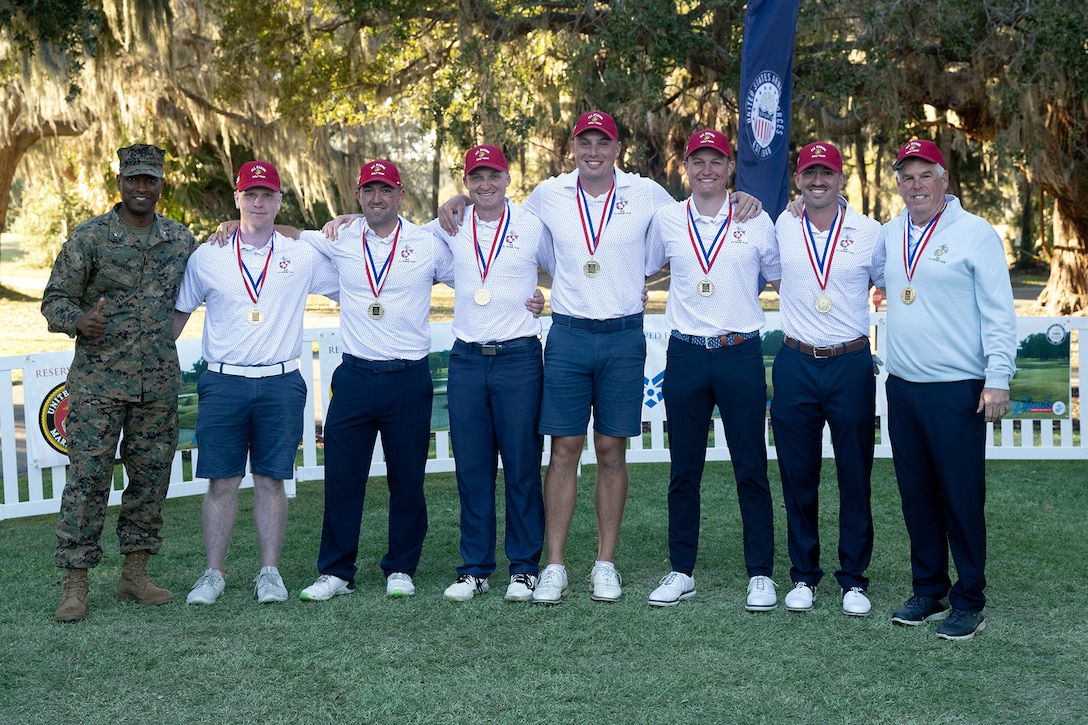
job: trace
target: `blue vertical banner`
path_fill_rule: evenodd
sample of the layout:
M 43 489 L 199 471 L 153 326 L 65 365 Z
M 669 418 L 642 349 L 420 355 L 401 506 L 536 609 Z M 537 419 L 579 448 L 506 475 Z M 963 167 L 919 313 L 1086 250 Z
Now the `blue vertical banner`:
M 741 57 L 740 114 L 737 147 L 737 172 L 736 189 L 757 196 L 773 221 L 785 208 L 789 198 L 789 150 L 792 73 L 792 65 L 799 0 L 748 0 Z

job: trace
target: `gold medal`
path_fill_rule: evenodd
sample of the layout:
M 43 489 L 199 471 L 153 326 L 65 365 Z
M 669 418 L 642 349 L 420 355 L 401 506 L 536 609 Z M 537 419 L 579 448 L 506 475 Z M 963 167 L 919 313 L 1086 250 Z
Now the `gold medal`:
M 815 300 L 815 308 L 818 312 L 825 313 L 829 312 L 832 307 L 832 299 L 827 294 L 820 294 Z
M 254 308 L 248 312 L 247 317 L 248 322 L 252 325 L 258 325 L 262 323 L 264 318 L 262 311 L 258 308 Z
M 707 298 L 713 294 L 715 287 L 713 281 L 709 279 L 704 279 L 697 283 L 697 290 L 700 295 Z
M 596 277 L 600 273 L 601 267 L 600 263 L 594 259 L 589 259 L 583 266 L 583 271 L 586 276 L 591 278 Z
M 917 293 L 914 287 L 908 284 L 901 292 L 901 299 L 903 303 L 908 305 L 913 303 L 917 298 Z
M 370 317 L 375 320 L 381 319 L 385 313 L 384 307 L 378 302 L 376 301 L 368 305 L 367 312 Z
M 482 306 L 487 305 L 491 299 L 491 292 L 487 289 L 482 287 L 475 291 L 473 296 L 475 303 Z

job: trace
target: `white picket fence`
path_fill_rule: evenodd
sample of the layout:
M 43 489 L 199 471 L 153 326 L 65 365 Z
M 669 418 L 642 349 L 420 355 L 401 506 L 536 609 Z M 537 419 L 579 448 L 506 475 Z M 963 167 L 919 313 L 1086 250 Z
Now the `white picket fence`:
M 25 370 L 42 366 L 43 358 L 71 353 L 43 353 L 0 358 L 0 449 L 2 453 L 3 501 L 0 505 L 0 519 L 57 513 L 66 475 L 66 465 L 42 465 L 31 455 L 21 450 L 16 430 L 17 411 L 28 428 L 37 424 L 38 411 L 24 409 L 21 379 Z M 994 459 L 1088 459 L 1083 436 L 1075 436 L 1073 412 L 1063 418 L 1004 420 L 998 426 L 988 425 L 988 457 Z M 294 495 L 295 481 L 322 480 L 323 468 L 317 462 L 317 430 L 328 403 L 328 381 L 340 358 L 338 328 L 306 329 L 303 339 L 315 347 L 315 354 L 301 358 L 301 372 L 309 387 L 307 409 L 315 412 L 305 417 L 302 465 L 296 469 L 296 479 L 287 483 L 289 495 Z M 668 461 L 664 405 L 644 406 L 644 436 L 630 439 L 629 463 Z M 170 497 L 204 494 L 208 480 L 195 478 L 196 449 L 176 452 L 171 471 Z M 648 345 L 647 378 L 650 382 L 663 368 L 667 330 L 662 316 L 648 316 L 645 323 Z M 878 381 L 876 457 L 891 457 L 883 382 L 887 374 L 882 371 Z M 435 453 L 426 466 L 429 473 L 453 471 L 454 467 L 448 430 L 435 430 Z M 1020 318 L 1021 326 L 1061 327 L 1068 334 L 1088 329 L 1088 318 Z M 712 462 L 730 459 L 721 421 L 716 416 L 706 458 Z M 881 354 L 885 325 L 884 313 L 873 313 L 871 317 L 875 354 Z M 446 350 L 453 342 L 448 323 L 434 325 L 434 350 Z M 370 471 L 371 475 L 385 475 L 380 439 Z M 581 463 L 596 463 L 591 436 L 587 436 L 588 444 Z M 829 432 L 825 427 L 823 451 L 825 458 L 833 457 Z M 765 428 L 769 456 L 774 459 L 773 432 Z M 768 330 L 778 329 L 778 313 L 768 313 Z M 122 489 L 116 486 L 110 497 L 110 505 L 119 505 Z M 1071 359 L 1071 380 L 1079 381 L 1078 359 Z M 178 345 L 194 347 L 199 356 L 199 340 L 186 340 Z M 1074 388 L 1066 405 L 1073 410 Z M 545 464 L 549 453 L 545 443 Z

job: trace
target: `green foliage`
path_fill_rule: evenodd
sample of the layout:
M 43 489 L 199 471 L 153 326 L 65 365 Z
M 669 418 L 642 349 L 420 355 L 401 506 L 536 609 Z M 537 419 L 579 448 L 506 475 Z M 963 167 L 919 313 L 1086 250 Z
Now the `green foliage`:
M 0 29 L 6 30 L 21 52 L 33 55 L 41 43 L 51 43 L 62 51 L 78 52 L 84 50 L 93 55 L 95 44 L 95 37 L 101 18 L 100 2 L 86 2 L 82 0 L 9 0 L 0 6 Z
M 70 232 L 79 224 L 101 212 L 94 211 L 81 197 L 76 188 L 63 177 L 59 177 L 60 188 L 53 179 L 32 179 L 22 191 L 18 209 L 13 212 L 14 222 L 10 228 L 13 233 L 33 241 L 25 246 L 25 261 L 32 266 L 45 267 L 51 266 Z
M 1068 334 L 1060 344 L 1053 344 L 1045 333 L 1035 333 L 1025 338 L 1018 343 L 1017 358 L 1027 358 L 1046 361 L 1053 360 L 1063 360 L 1068 361 L 1070 357 L 1070 338 Z
M 210 144 L 205 144 L 200 148 L 186 155 L 172 167 L 166 170 L 168 181 L 158 206 L 159 212 L 186 225 L 199 240 L 206 239 L 220 223 L 239 218 L 233 199 L 234 178 L 225 172 L 219 157 Z M 311 226 L 297 196 L 289 186 L 283 188 L 283 200 L 276 223 L 306 229 Z M 256 158 L 251 149 L 235 146 L 232 150 L 236 167 Z M 322 205 L 314 211 L 323 218 L 329 217 L 327 208 Z
M 93 57 L 96 51 L 98 34 L 102 20 L 100 0 L 8 0 L 0 4 L 0 39 L 5 33 L 10 38 L 17 53 L 30 57 L 40 53 L 58 56 L 72 77 L 82 68 L 84 57 Z M 80 88 L 73 82 L 70 87 L 70 97 L 74 97 Z M 4 62 L 3 72 L 13 72 L 14 66 Z M 14 62 L 14 58 L 0 59 Z

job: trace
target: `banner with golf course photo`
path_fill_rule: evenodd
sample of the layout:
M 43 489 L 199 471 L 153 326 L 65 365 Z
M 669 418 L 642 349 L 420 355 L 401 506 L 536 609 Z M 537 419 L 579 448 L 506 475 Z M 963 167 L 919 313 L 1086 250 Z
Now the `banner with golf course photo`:
M 1018 317 L 1018 344 L 1016 362 L 1017 371 L 1010 385 L 1010 419 L 1067 419 L 1071 416 L 1070 333 L 1070 320 L 1059 318 Z

